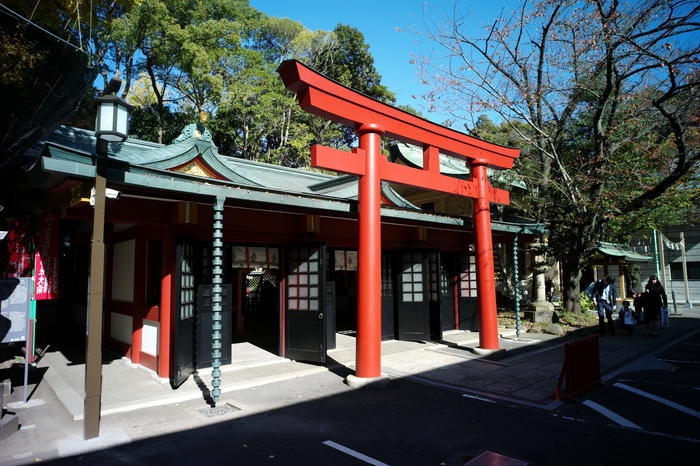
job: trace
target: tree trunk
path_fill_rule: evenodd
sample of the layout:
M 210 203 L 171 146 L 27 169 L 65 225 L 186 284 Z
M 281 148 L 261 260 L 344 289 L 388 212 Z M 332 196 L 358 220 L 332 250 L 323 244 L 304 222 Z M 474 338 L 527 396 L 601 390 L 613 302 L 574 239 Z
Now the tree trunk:
M 582 274 L 579 261 L 577 258 L 566 260 L 563 265 L 564 297 L 564 305 L 566 312 L 574 312 L 578 313 L 582 312 L 580 301 L 580 280 Z

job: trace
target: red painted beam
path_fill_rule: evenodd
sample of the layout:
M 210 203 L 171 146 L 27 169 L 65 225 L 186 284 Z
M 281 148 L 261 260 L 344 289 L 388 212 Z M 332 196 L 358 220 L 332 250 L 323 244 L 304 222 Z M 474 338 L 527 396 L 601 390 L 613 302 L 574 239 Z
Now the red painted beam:
M 439 174 L 440 169 L 439 156 L 439 149 L 435 147 L 431 146 L 425 146 L 423 154 L 423 170 L 433 173 Z
M 439 169 L 439 161 L 429 160 L 426 169 L 415 168 L 390 162 L 384 157 L 380 157 L 379 166 L 381 179 L 401 184 L 473 198 L 477 198 L 478 192 L 475 180 L 464 180 L 440 174 Z M 322 146 L 316 145 L 311 148 L 312 167 L 328 169 L 363 176 L 365 169 L 365 151 L 358 149 L 348 152 Z M 487 197 L 489 202 L 509 205 L 509 192 L 488 186 Z M 428 151 L 428 159 L 437 157 L 437 151 L 434 147 Z
M 512 168 L 514 159 L 519 156 L 520 150 L 502 146 L 484 141 L 416 116 L 392 106 L 366 96 L 342 85 L 320 74 L 296 60 L 287 60 L 281 64 L 278 70 L 286 87 L 297 94 L 301 107 L 306 111 L 328 119 L 357 129 L 364 124 L 369 123 L 381 125 L 389 138 L 421 146 L 434 146 L 444 153 L 464 158 L 475 158 L 487 160 L 489 165 L 504 168 Z
M 365 160 L 366 156 L 364 150 L 357 148 L 349 152 L 318 145 L 311 146 L 311 167 L 329 169 L 349 174 L 364 175 L 365 169 Z

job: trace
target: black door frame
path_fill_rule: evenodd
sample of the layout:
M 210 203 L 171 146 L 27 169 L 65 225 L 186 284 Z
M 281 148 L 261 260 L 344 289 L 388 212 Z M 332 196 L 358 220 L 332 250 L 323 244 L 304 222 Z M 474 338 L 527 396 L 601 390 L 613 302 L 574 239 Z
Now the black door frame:
M 197 287 L 194 260 L 196 241 L 189 239 L 178 239 L 176 247 L 176 272 L 175 295 L 175 309 L 173 323 L 172 345 L 173 349 L 173 371 L 170 382 L 173 388 L 179 387 L 195 371 L 196 357 L 196 342 L 195 338 L 196 326 L 196 295 Z
M 381 306 L 381 336 L 382 340 L 388 340 L 397 338 L 397 332 L 395 323 L 396 303 L 395 299 L 396 291 L 396 278 L 395 269 L 396 271 L 395 258 L 396 255 L 394 251 L 382 251 L 381 272 L 382 287 Z
M 460 254 L 458 266 L 458 298 L 459 320 L 459 329 L 474 331 L 479 331 L 479 326 L 477 312 L 478 296 L 474 296 L 477 292 L 476 283 L 476 264 L 474 251 L 468 251 Z
M 396 319 L 396 327 L 397 339 L 409 341 L 430 341 L 430 298 L 428 288 L 428 263 L 426 249 L 400 249 L 395 256 L 395 283 L 397 284 L 395 293 Z M 410 255 L 411 270 L 403 271 L 404 259 L 407 254 Z M 415 259 L 420 255 L 420 267 L 415 267 L 418 263 Z M 405 282 L 404 278 L 409 278 L 410 282 Z M 404 301 L 407 296 L 411 301 Z M 414 300 L 420 296 L 420 301 Z
M 451 252 L 439 252 L 440 288 L 440 305 L 441 327 L 442 331 L 456 329 L 455 315 L 456 295 L 458 285 L 457 266 L 458 254 Z
M 285 353 L 286 357 L 294 360 L 325 363 L 328 344 L 328 331 L 326 321 L 326 248 L 324 243 L 316 242 L 312 243 L 296 243 L 288 245 L 285 249 L 285 268 L 284 272 L 285 284 Z M 306 254 L 298 252 L 307 250 Z

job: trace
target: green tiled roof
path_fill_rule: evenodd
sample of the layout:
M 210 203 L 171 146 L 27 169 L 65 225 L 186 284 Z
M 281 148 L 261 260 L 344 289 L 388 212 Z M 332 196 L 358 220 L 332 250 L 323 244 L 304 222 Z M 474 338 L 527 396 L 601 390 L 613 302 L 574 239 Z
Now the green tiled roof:
M 639 254 L 626 245 L 615 243 L 600 242 L 596 248 L 597 252 L 601 253 L 610 257 L 623 258 L 628 262 L 648 262 L 652 260 L 652 257 Z
M 340 176 L 226 156 L 219 153 L 208 131 L 195 123 L 185 127 L 180 135 L 170 144 L 166 145 L 148 142 L 130 138 L 124 143 L 110 143 L 109 148 L 109 158 L 134 166 L 165 170 L 184 165 L 198 156 L 209 166 L 225 178 L 237 184 L 296 193 L 317 195 L 356 201 L 358 193 L 357 176 Z M 92 131 L 67 127 L 62 127 L 46 140 L 51 156 L 89 163 L 95 146 L 95 137 Z M 400 207 L 412 208 L 416 207 L 396 193 L 387 183 L 382 183 L 383 195 Z M 199 130 L 200 137 L 195 136 Z
M 208 131 L 199 124 L 192 124 L 184 128 L 180 136 L 168 146 L 130 138 L 124 143 L 109 143 L 109 157 L 113 162 L 107 176 L 113 181 L 131 185 L 146 186 L 155 190 L 219 196 L 275 204 L 349 212 L 356 208 L 349 204 L 358 199 L 357 177 L 350 175 L 336 175 L 225 156 L 219 153 Z M 95 137 L 92 131 L 67 127 L 61 127 L 32 152 L 43 154 L 42 165 L 45 170 L 85 178 L 94 177 L 94 159 Z M 467 227 L 471 222 L 467 219 L 423 212 L 398 194 L 387 182 L 382 182 L 382 194 L 396 205 L 382 207 L 382 215 L 416 221 Z M 226 180 L 218 180 L 174 171 L 171 169 L 185 165 L 198 157 Z M 536 234 L 541 232 L 541 225 L 492 222 L 494 231 Z

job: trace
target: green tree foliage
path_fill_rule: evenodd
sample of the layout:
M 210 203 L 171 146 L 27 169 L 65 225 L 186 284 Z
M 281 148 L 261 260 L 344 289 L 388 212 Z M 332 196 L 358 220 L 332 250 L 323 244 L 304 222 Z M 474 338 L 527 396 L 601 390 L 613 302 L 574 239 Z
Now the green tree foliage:
M 353 130 L 306 113 L 300 110 L 293 95 L 283 88 L 275 69 L 285 59 L 298 59 L 347 86 L 359 86 L 357 90 L 392 103 L 393 95 L 382 86 L 363 36 L 358 30 L 347 26 L 339 26 L 333 31 L 310 31 L 297 22 L 282 18 L 262 18 L 248 41 L 250 46 L 240 51 L 231 59 L 216 112 L 211 122 L 216 141 L 223 153 L 246 158 L 283 164 L 287 166 L 305 166 L 309 164 L 308 149 L 312 144 L 322 144 L 334 147 L 347 147 L 355 141 Z
M 381 76 L 377 71 L 374 65 L 374 61 L 363 35 L 358 29 L 348 25 L 338 24 L 333 31 L 337 41 L 337 47 L 327 59 L 330 65 L 327 74 L 331 78 L 368 96 L 390 104 L 395 102 L 394 94 L 381 84 Z M 354 142 L 356 137 L 352 128 L 338 127 L 343 137 L 334 144 L 338 146 L 351 146 Z
M 119 71 L 123 70 L 127 83 L 124 93 L 128 95 L 131 81 L 137 76 L 144 74 L 151 80 L 151 90 L 155 97 L 155 109 L 160 128 L 158 142 L 164 142 L 163 133 L 166 115 L 170 112 L 187 109 L 193 113 L 213 109 L 220 98 L 229 58 L 240 50 L 243 39 L 247 36 L 258 15 L 245 1 L 203 0 L 195 1 L 184 1 L 143 0 L 138 2 L 124 15 L 115 21 L 112 33 L 109 38 L 116 50 L 122 51 L 121 60 L 113 60 Z
M 156 141 L 159 139 L 166 141 L 171 141 L 175 139 L 186 125 L 192 122 L 191 116 L 184 112 L 172 112 L 168 107 L 163 111 L 158 108 L 154 103 L 149 105 L 135 108 L 131 113 L 130 118 L 130 132 L 132 136 L 143 140 Z
M 79 2 L 64 0 L 37 2 L 10 0 L 2 3 L 0 22 L 0 91 L 4 97 L 4 106 L 6 110 L 0 118 L 0 177 L 14 178 L 7 168 L 18 163 L 29 147 L 54 131 L 57 126 L 73 115 L 80 99 L 93 82 L 105 51 L 95 46 L 97 38 L 111 27 L 113 14 L 118 16 L 131 2 L 125 1 L 110 1 Z
M 394 103 L 395 99 L 394 94 L 381 84 L 381 76 L 377 71 L 374 65 L 374 61 L 363 35 L 358 29 L 348 25 L 338 24 L 333 31 L 338 44 L 336 49 L 333 53 L 332 68 L 328 70 L 328 76 L 349 87 L 361 92 L 370 97 L 389 103 Z
M 177 135 L 178 127 L 196 119 L 202 111 L 211 114 L 208 123 L 221 152 L 227 155 L 294 166 L 304 166 L 309 164 L 309 146 L 316 143 L 337 147 L 349 146 L 356 139 L 353 130 L 303 112 L 297 105 L 294 95 L 285 89 L 275 69 L 285 59 L 297 59 L 340 82 L 374 98 L 392 103 L 395 97 L 382 83 L 367 44 L 359 29 L 340 24 L 332 31 L 313 31 L 294 20 L 266 16 L 250 6 L 248 0 L 98 0 L 91 2 L 77 2 L 73 0 L 54 0 L 45 2 L 7 2 L 49 29 L 88 51 L 93 65 L 106 84 L 115 73 L 125 82 L 120 94 L 137 107 L 132 116 L 131 131 L 135 136 L 167 144 Z M 43 59 L 39 52 L 33 53 L 18 38 L 4 37 L 0 44 L 0 54 L 11 50 L 26 67 Z M 93 99 L 98 91 L 93 88 L 70 123 L 92 128 L 94 118 Z M 12 61 L 3 59 L 0 69 L 8 78 L 17 79 L 7 68 Z
M 207 111 L 211 116 L 208 122 L 220 151 L 228 155 L 295 166 L 309 165 L 308 148 L 314 142 L 340 148 L 351 144 L 355 137 L 352 130 L 305 113 L 298 108 L 293 95 L 284 88 L 276 72 L 277 66 L 284 60 L 294 58 L 331 77 L 368 95 L 392 103 L 393 95 L 382 85 L 367 44 L 359 30 L 341 24 L 332 31 L 311 31 L 298 22 L 289 19 L 269 17 L 250 7 L 247 1 L 202 0 L 194 1 L 140 0 L 113 22 L 108 40 L 112 50 L 120 51 L 119 58 L 110 61 L 126 80 L 124 93 L 128 99 L 132 90 L 139 95 L 130 101 L 142 105 L 132 125 L 134 133 L 166 144 L 170 137 L 168 125 L 182 120 L 181 114 L 194 120 L 200 112 Z
M 696 39 L 700 20 L 699 4 L 684 0 L 579 0 L 531 2 L 492 21 L 481 35 L 464 32 L 469 20 L 456 15 L 448 26 L 437 25 L 426 34 L 447 53 L 447 61 L 417 60 L 435 88 L 426 96 L 430 103 L 470 122 L 470 116 L 484 112 L 497 115 L 503 123 L 496 125 L 483 118 L 469 124 L 474 135 L 525 149 L 515 168 L 530 189 L 515 205 L 522 213 L 548 224 L 550 253 L 564 265 L 565 303 L 568 310 L 579 310 L 580 275 L 597 240 L 620 240 L 636 229 L 663 224 L 697 201 L 700 160 L 698 130 L 700 72 L 698 68 L 700 45 Z

